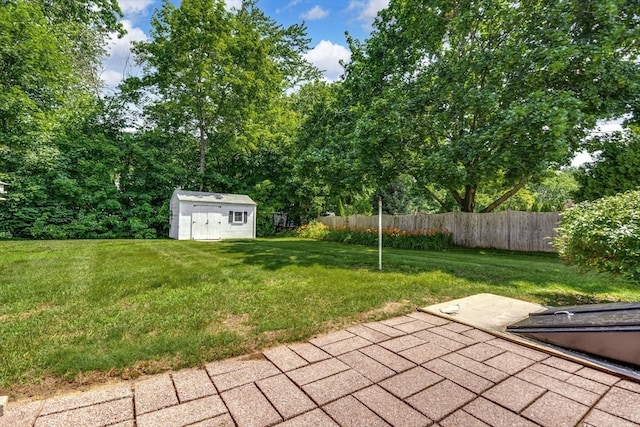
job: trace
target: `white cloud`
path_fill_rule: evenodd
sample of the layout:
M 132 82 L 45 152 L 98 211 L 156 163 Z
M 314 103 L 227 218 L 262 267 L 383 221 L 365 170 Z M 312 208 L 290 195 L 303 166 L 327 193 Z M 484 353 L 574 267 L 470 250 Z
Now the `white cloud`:
M 350 60 L 350 51 L 344 46 L 330 42 L 331 41 L 322 40 L 318 45 L 304 55 L 307 60 L 323 71 L 324 77 L 329 81 L 336 81 L 344 71 L 339 61 L 341 60 L 346 63 Z
M 389 0 L 351 0 L 348 7 L 348 11 L 358 11 L 357 20 L 361 22 L 362 26 L 365 30 L 370 31 L 374 20 L 380 10 L 387 8 L 389 4 Z
M 237 9 L 235 10 L 240 10 L 242 6 L 242 0 L 225 0 L 226 9 L 228 10 Z
M 122 24 L 127 32 L 122 38 L 118 38 L 117 35 L 113 34 L 108 44 L 108 49 L 107 54 L 102 63 L 103 69 L 101 76 L 108 89 L 112 89 L 120 83 L 125 75 L 134 75 L 137 71 L 131 49 L 133 41 L 144 41 L 148 38 L 141 28 L 134 27 L 130 20 L 123 20 Z
M 329 12 L 323 9 L 318 5 L 316 5 L 311 9 L 304 13 L 300 15 L 301 18 L 307 20 L 315 20 L 322 19 L 328 16 Z
M 118 3 L 124 15 L 129 17 L 131 15 L 142 15 L 146 14 L 150 6 L 154 4 L 156 0 L 118 0 Z

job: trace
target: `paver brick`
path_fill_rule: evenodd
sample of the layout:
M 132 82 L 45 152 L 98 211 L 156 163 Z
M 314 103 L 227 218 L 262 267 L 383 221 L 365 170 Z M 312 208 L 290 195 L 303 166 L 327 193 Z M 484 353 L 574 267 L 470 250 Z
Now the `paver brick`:
M 172 375 L 173 380 L 179 400 L 181 403 L 217 394 L 217 392 L 207 373 L 203 368 L 198 370 L 183 370 L 175 372 Z
M 483 393 L 484 397 L 507 408 L 519 413 L 546 392 L 546 390 L 528 382 L 515 377 L 511 377 L 500 383 Z
M 255 384 L 251 383 L 221 393 L 220 395 L 234 420 L 238 426 L 255 427 L 264 427 L 283 420 L 282 418 L 256 386 Z
M 343 427 L 387 427 L 390 425 L 355 398 L 351 396 L 347 396 L 334 402 L 330 403 L 323 407 L 324 411 L 326 412 Z
M 210 377 L 211 377 L 231 372 L 243 369 L 255 363 L 256 359 L 229 359 L 231 360 L 218 361 L 205 365 L 206 370 Z M 259 357 L 263 358 L 262 353 Z
M 491 340 L 495 338 L 495 336 L 480 330 L 476 329 L 472 329 L 472 330 L 462 332 L 462 335 L 472 338 L 478 342 L 483 342 Z
M 427 342 L 435 344 L 439 346 L 447 349 L 451 351 L 456 351 L 466 347 L 466 345 L 459 342 L 434 333 L 429 330 L 418 331 L 412 335 L 415 336 Z
M 614 385 L 620 381 L 619 377 L 604 372 L 588 367 L 584 367 L 575 373 L 576 375 L 610 386 Z
M 615 386 L 606 394 L 602 398 L 597 404 L 595 408 L 603 411 L 615 416 L 640 424 L 640 394 Z
M 512 352 L 506 352 L 483 362 L 486 364 L 508 374 L 513 375 L 523 370 L 536 363 L 534 360 Z
M 359 351 L 375 360 L 393 370 L 396 372 L 401 372 L 416 366 L 416 364 L 378 345 L 373 345 L 359 350 Z
M 90 391 L 72 394 L 45 400 L 40 415 L 44 415 L 92 405 L 125 398 L 132 398 L 131 386 L 128 384 L 121 384 L 114 387 L 107 387 Z
M 460 333 L 474 329 L 471 326 L 456 322 L 451 322 L 441 326 L 443 328 L 458 333 Z
M 542 363 L 538 363 L 531 365 L 530 369 L 548 376 L 564 381 L 568 380 L 572 375 L 571 373 L 566 371 L 555 368 L 549 365 L 545 365 L 543 361 Z
M 482 362 L 494 357 L 505 352 L 505 350 L 482 342 L 470 346 L 460 350 L 457 353 L 477 361 Z
M 408 316 L 399 316 L 397 317 L 396 317 L 380 321 L 380 323 L 384 324 L 385 325 L 395 327 L 402 324 L 415 320 Z
M 137 427 L 177 427 L 189 425 L 216 417 L 227 412 L 226 408 L 219 395 L 214 395 L 191 401 L 178 405 L 141 415 L 137 417 Z
M 443 380 L 442 377 L 428 370 L 418 366 L 414 368 L 396 375 L 386 380 L 379 383 L 380 386 L 402 399 L 414 394 Z
M 387 340 L 392 337 L 384 333 L 371 328 L 367 327 L 363 325 L 356 325 L 346 330 L 369 341 L 373 343 L 378 343 Z
M 510 411 L 500 406 L 481 397 L 479 397 L 466 405 L 463 409 L 470 414 L 493 427 L 509 427 L 513 426 L 524 427 L 536 427 L 537 425 L 521 416 Z
M 402 356 L 406 358 L 417 364 L 421 364 L 433 359 L 440 357 L 446 354 L 450 353 L 450 350 L 433 343 L 426 343 L 421 345 L 404 350 L 398 353 Z
M 136 382 L 134 386 L 135 390 L 135 404 L 136 414 L 142 414 L 161 409 L 162 408 L 178 404 L 178 400 L 171 377 L 167 373 Z
M 475 398 L 476 395 L 448 380 L 444 380 L 407 399 L 407 402 L 431 419 L 437 421 L 453 413 Z
M 359 336 L 355 336 L 350 338 L 337 342 L 322 346 L 321 348 L 325 351 L 333 356 L 337 356 L 372 344 L 373 343 Z
M 410 334 L 419 331 L 433 327 L 433 325 L 416 319 L 399 325 L 395 326 L 395 328 Z
M 350 338 L 354 337 L 355 335 L 345 330 L 342 330 L 325 335 L 311 339 L 309 342 L 316 346 L 320 347 Z
M 391 337 L 397 337 L 401 336 L 406 335 L 406 333 L 395 328 L 384 324 L 380 322 L 372 322 L 370 323 L 365 323 L 364 326 L 375 330 L 383 333 Z
M 287 346 L 292 350 L 302 357 L 310 363 L 313 363 L 331 358 L 331 356 L 317 347 L 309 343 L 300 343 L 298 344 L 294 344 Z
M 309 365 L 286 373 L 288 377 L 292 379 L 294 382 L 300 386 L 319 380 L 346 370 L 350 369 L 349 366 L 337 359 L 332 358 Z
M 285 372 L 305 366 L 310 363 L 287 346 L 280 346 L 266 350 L 263 353 L 265 357 L 281 370 Z
M 432 424 L 432 420 L 428 418 L 388 392 L 375 384 L 354 394 L 357 399 L 390 424 L 395 427 L 418 427 L 427 426 Z
M 436 359 L 423 364 L 423 366 L 439 375 L 452 381 L 476 393 L 480 393 L 494 385 L 492 382 L 443 360 L 439 359 Z
M 459 410 L 448 416 L 439 423 L 442 427 L 492 427 L 462 410 Z
M 622 380 L 615 386 L 631 391 L 638 393 L 640 393 L 640 382 L 633 382 L 626 380 Z
M 584 422 L 584 427 L 637 427 L 637 424 L 596 409 L 594 409 L 585 417 Z
M 373 359 L 358 351 L 354 351 L 338 357 L 340 360 L 354 369 L 373 382 L 378 382 L 395 374 L 396 372 Z
M 611 387 L 593 380 L 588 379 L 584 377 L 577 375 L 572 375 L 566 382 L 576 386 L 583 389 L 587 390 L 600 395 L 604 395 Z
M 552 392 L 548 392 L 523 411 L 522 415 L 546 427 L 571 427 L 577 425 L 590 408 L 565 397 L 556 394 Z
M 212 377 L 212 380 L 218 391 L 221 392 L 265 378 L 280 374 L 280 370 L 270 362 L 266 360 L 256 360 L 244 366 L 244 368 Z
M 269 401 L 284 419 L 288 419 L 315 408 L 317 406 L 288 378 L 284 374 L 258 381 L 256 384 Z
M 37 401 L 33 402 L 16 404 L 8 404 L 2 417 L 0 417 L 0 427 L 31 427 L 42 410 L 43 405 L 43 401 Z
M 303 390 L 319 405 L 323 405 L 334 400 L 338 399 L 372 384 L 369 380 L 354 370 L 348 370 L 303 386 Z
M 221 415 L 214 418 L 209 419 L 192 424 L 188 427 L 236 427 L 236 425 L 229 413 L 225 413 Z
M 384 342 L 380 343 L 379 345 L 393 352 L 399 352 L 425 343 L 425 341 L 412 335 L 405 335 L 405 336 L 394 338 Z
M 561 381 L 538 372 L 529 368 L 515 375 L 519 378 L 537 385 L 578 402 L 593 405 L 600 397 L 598 394 L 585 390 L 566 382 Z
M 557 369 L 571 373 L 575 373 L 583 367 L 583 365 L 555 356 L 552 356 L 540 362 L 553 367 Z
M 337 427 L 339 426 L 327 415 L 320 409 L 316 409 L 289 420 L 277 425 L 280 427 L 332 427 L 334 426 Z
M 449 321 L 441 317 L 437 316 L 421 311 L 417 311 L 413 313 L 407 315 L 410 317 L 415 318 L 432 324 L 435 326 L 440 326 L 449 323 Z
M 497 338 L 486 343 L 517 354 L 536 361 L 541 361 L 547 359 L 550 355 L 512 342 L 499 338 Z
M 475 339 L 452 330 L 446 327 L 450 325 L 444 325 L 442 326 L 436 327 L 429 329 L 429 333 L 430 332 L 440 335 L 444 337 L 468 346 L 477 343 Z
M 507 374 L 490 366 L 466 357 L 458 353 L 452 353 L 442 357 L 442 359 L 446 361 L 495 383 L 503 380 L 509 376 Z
M 133 420 L 134 416 L 133 407 L 133 403 L 131 398 L 126 398 L 83 407 L 38 417 L 33 427 L 47 427 L 51 426 L 62 427 L 74 427 L 78 426 L 89 427 L 100 427 L 118 423 L 129 420 Z

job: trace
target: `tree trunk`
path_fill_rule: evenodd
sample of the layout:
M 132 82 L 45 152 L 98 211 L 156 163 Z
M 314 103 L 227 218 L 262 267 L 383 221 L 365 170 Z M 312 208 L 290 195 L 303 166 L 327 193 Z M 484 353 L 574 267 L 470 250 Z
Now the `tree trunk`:
M 451 190 L 452 195 L 460 207 L 462 212 L 474 212 L 475 206 L 475 198 L 477 187 L 476 185 L 465 185 L 465 194 L 464 199 L 457 190 Z
M 200 183 L 200 187 L 199 191 L 203 191 L 204 185 L 204 180 L 206 160 L 206 140 L 204 128 L 202 121 L 199 125 L 200 141 L 200 163 L 199 167 Z
M 524 176 L 518 183 L 518 184 L 504 194 L 480 212 L 485 213 L 491 212 L 497 207 L 503 203 L 519 191 L 528 181 L 530 177 Z

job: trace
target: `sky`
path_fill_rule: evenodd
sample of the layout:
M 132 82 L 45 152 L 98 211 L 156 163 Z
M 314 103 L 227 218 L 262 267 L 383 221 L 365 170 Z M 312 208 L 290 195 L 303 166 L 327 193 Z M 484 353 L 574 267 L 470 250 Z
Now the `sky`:
M 350 54 L 345 35 L 346 30 L 353 37 L 360 40 L 366 39 L 370 33 L 373 21 L 379 11 L 387 6 L 390 0 L 258 0 L 258 7 L 267 15 L 283 26 L 304 23 L 307 28 L 307 35 L 311 38 L 310 49 L 306 54 L 306 58 L 320 69 L 328 81 L 335 81 L 342 73 L 341 60 L 349 62 Z M 149 33 L 150 19 L 155 8 L 161 7 L 163 0 L 117 0 L 124 15 L 122 23 L 127 31 L 126 35 L 119 39 L 114 35 L 110 40 L 107 56 L 104 60 L 101 76 L 109 90 L 113 90 L 125 75 L 135 75 L 138 71 L 130 51 L 132 41 L 147 40 Z M 229 7 L 238 6 L 241 0 L 225 0 Z M 177 6 L 180 0 L 171 0 Z

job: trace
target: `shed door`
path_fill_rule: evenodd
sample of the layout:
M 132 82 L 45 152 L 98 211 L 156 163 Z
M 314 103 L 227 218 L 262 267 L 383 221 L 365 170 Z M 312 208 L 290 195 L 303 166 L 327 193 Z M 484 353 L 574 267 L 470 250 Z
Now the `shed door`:
M 192 219 L 191 238 L 195 240 L 217 240 L 221 238 L 221 215 L 219 212 L 211 211 L 211 208 L 206 206 L 194 206 L 192 214 Z

